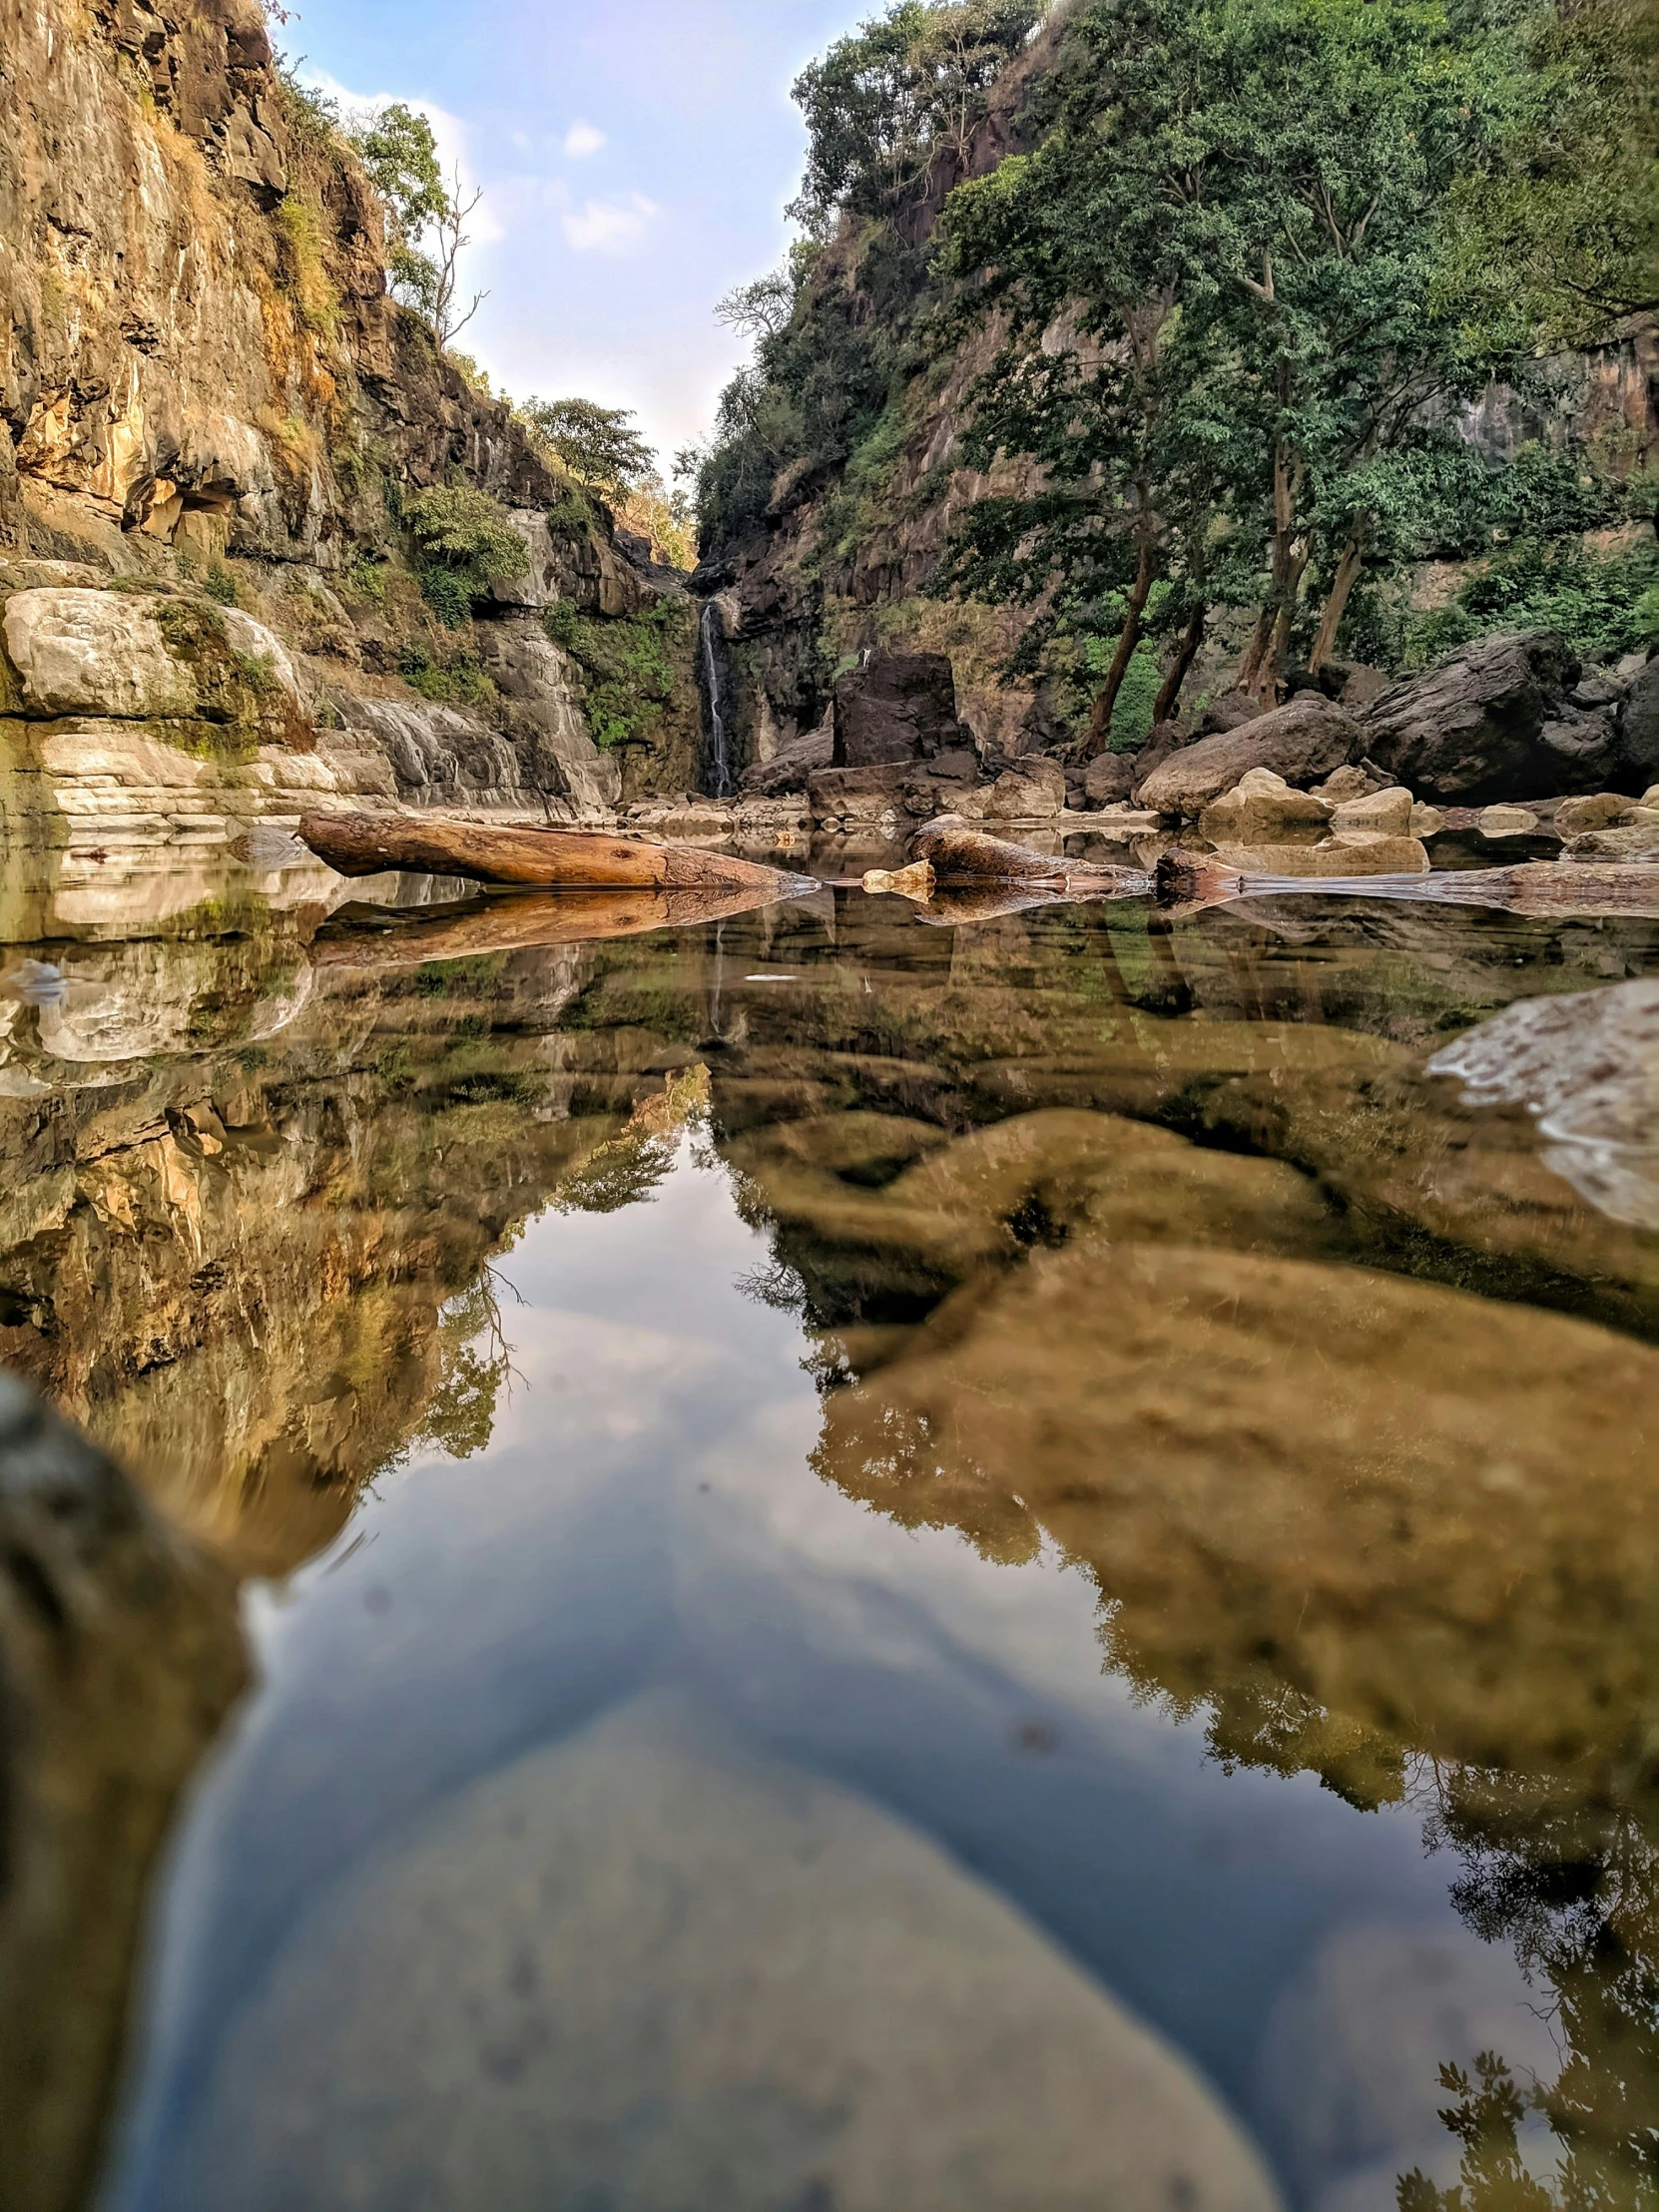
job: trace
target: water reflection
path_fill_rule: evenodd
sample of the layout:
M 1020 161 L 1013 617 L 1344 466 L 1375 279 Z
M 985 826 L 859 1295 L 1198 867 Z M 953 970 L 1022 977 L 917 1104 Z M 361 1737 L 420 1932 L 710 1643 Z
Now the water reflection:
M 1659 2076 L 1652 2040 L 1659 1241 L 1557 1175 L 1525 1107 L 1472 1107 L 1425 1066 L 1437 1046 L 1516 1001 L 1651 971 L 1655 926 L 1255 905 L 1165 925 L 1135 907 L 1039 909 L 943 926 L 844 892 L 656 934 L 550 942 L 534 916 L 449 914 L 371 929 L 317 897 L 178 909 L 122 940 L 44 927 L 8 955 L 61 973 L 79 1058 L 25 993 L 6 1036 L 3 1348 L 259 1586 L 250 1619 L 264 1676 L 182 1832 L 114 2205 L 1058 2205 L 1116 2201 L 1386 2206 L 1402 2173 L 1423 2212 L 1469 2150 L 1470 2202 L 1520 2201 L 1504 2132 L 1562 2202 L 1623 2202 L 1650 2184 Z

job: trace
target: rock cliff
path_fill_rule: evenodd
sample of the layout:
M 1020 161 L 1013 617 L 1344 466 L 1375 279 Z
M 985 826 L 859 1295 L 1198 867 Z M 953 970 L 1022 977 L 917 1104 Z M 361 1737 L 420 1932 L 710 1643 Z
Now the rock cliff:
M 0 16 L 0 600 L 7 608 L 0 692 L 0 809 L 7 831 L 50 843 L 222 836 L 318 795 L 394 797 L 591 816 L 621 797 L 619 759 L 594 746 L 585 665 L 549 634 L 548 615 L 631 631 L 666 603 L 659 630 L 691 632 L 673 576 L 627 558 L 606 508 L 552 467 L 505 404 L 476 387 L 387 293 L 380 204 L 347 144 L 281 72 L 256 0 L 210 0 L 192 12 L 124 0 L 5 0 Z M 454 485 L 485 493 L 525 545 L 522 568 L 443 623 L 422 600 L 406 501 Z M 699 733 L 693 711 L 659 715 L 627 755 L 636 788 L 696 782 Z M 186 665 L 205 651 L 223 665 L 239 653 L 267 675 L 258 713 L 212 705 Z

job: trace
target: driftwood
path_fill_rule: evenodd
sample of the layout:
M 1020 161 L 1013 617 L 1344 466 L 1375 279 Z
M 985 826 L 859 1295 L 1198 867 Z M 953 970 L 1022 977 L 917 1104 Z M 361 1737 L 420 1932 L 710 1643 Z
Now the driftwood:
M 458 876 L 492 884 L 564 890 L 741 890 L 754 892 L 756 903 L 818 887 L 814 881 L 725 853 L 620 836 L 605 831 L 475 824 L 422 816 L 379 816 L 356 813 L 311 813 L 300 818 L 299 835 L 316 855 L 345 876 L 364 876 L 394 870 Z
M 1115 865 L 1074 861 L 1063 854 L 1049 855 L 974 830 L 962 818 L 944 815 L 925 825 L 909 841 L 911 859 L 929 862 L 940 887 L 1019 884 L 1075 896 L 1144 896 L 1152 889 L 1151 877 L 1143 871 Z
M 749 890 L 699 888 L 564 892 L 557 896 L 490 896 L 429 911 L 384 909 L 360 916 L 337 917 L 309 948 L 313 967 L 381 969 L 421 965 L 466 957 L 627 937 L 656 930 L 722 920 L 768 903 L 772 895 Z
M 1497 869 L 1445 870 L 1421 874 L 1315 878 L 1246 875 L 1213 859 L 1171 851 L 1160 858 L 1154 877 L 1159 902 L 1197 909 L 1252 896 L 1334 895 L 1487 907 L 1538 917 L 1659 917 L 1659 865 L 1576 862 L 1533 862 Z

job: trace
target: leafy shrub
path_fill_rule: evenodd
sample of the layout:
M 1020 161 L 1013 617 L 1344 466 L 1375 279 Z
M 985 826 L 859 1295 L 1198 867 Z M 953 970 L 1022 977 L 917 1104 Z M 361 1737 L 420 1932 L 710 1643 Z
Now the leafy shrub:
M 1404 621 L 1399 658 L 1406 668 L 1420 669 L 1471 638 L 1496 631 L 1546 627 L 1559 631 L 1580 656 L 1612 658 L 1659 641 L 1659 548 L 1649 545 L 1614 554 L 1600 554 L 1575 541 L 1552 542 L 1530 538 L 1520 540 L 1477 569 L 1463 584 L 1451 604 Z
M 582 615 L 571 600 L 557 602 L 543 617 L 550 640 L 570 656 L 580 672 L 591 734 L 600 749 L 651 744 L 677 688 L 690 651 L 689 617 L 678 603 L 664 598 L 637 616 L 601 621 Z
M 496 686 L 483 669 L 477 653 L 469 649 L 458 649 L 439 661 L 420 643 L 406 644 L 399 657 L 399 672 L 414 691 L 436 704 L 490 707 L 497 698 Z
M 469 619 L 472 603 L 485 595 L 493 584 L 521 575 L 529 564 L 528 549 L 497 500 L 475 486 L 457 485 L 430 489 L 402 500 L 402 518 L 416 545 L 415 571 L 422 594 L 442 622 L 457 629 Z

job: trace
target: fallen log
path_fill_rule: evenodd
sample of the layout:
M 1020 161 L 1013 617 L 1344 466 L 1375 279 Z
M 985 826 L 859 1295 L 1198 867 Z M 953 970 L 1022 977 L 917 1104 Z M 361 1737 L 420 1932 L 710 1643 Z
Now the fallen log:
M 492 884 L 564 890 L 636 890 L 729 889 L 754 891 L 757 903 L 817 888 L 815 881 L 733 855 L 593 830 L 467 823 L 440 818 L 343 813 L 310 813 L 301 817 L 297 832 L 310 850 L 341 874 L 356 877 L 397 870 L 455 876 Z
M 452 903 L 425 915 L 418 909 L 387 909 L 327 924 L 309 948 L 312 966 L 355 970 L 407 967 L 477 956 L 627 937 L 660 929 L 723 920 L 770 902 L 772 891 L 700 888 L 564 892 L 556 898 L 529 895 L 474 898 L 459 908 Z
M 1172 851 L 1158 859 L 1154 880 L 1159 902 L 1194 910 L 1253 896 L 1334 895 L 1487 907 L 1540 918 L 1659 917 L 1659 865 L 1540 861 L 1493 869 L 1445 870 L 1421 874 L 1314 878 L 1247 875 L 1211 858 Z
M 1021 884 L 1074 896 L 1144 896 L 1152 889 L 1151 878 L 1145 871 L 1111 864 L 1075 861 L 1062 854 L 1051 855 L 974 830 L 961 817 L 942 816 L 923 826 L 912 837 L 908 848 L 912 859 L 930 863 L 939 886 Z

